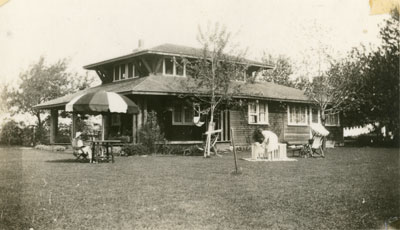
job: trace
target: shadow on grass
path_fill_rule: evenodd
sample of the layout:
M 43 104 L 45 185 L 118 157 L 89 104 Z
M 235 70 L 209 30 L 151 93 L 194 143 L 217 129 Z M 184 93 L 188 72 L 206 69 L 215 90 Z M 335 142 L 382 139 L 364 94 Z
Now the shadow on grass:
M 60 159 L 56 160 L 52 160 L 44 161 L 47 163 L 89 163 L 89 160 L 85 160 L 69 159 Z

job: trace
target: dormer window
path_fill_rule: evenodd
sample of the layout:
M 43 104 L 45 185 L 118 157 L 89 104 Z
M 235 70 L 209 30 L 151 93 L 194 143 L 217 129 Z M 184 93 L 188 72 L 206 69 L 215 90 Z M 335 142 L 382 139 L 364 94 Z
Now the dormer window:
M 120 74 L 121 72 L 120 76 L 120 80 L 126 79 L 127 77 L 126 71 L 126 67 L 124 63 L 123 65 L 120 65 Z
M 186 76 L 186 65 L 182 59 L 173 57 L 163 58 L 163 74 L 165 75 L 182 76 Z
M 139 75 L 134 63 L 132 62 L 128 63 L 127 63 L 116 65 L 114 67 L 113 81 L 117 81 L 126 79 L 138 77 Z
M 167 75 L 175 75 L 174 72 L 174 63 L 172 58 L 165 58 L 164 61 L 164 74 Z

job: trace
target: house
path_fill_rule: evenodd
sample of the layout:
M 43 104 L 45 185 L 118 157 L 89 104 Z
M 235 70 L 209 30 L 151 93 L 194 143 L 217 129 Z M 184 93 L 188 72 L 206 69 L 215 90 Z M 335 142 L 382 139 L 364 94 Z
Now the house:
M 130 135 L 133 143 L 138 143 L 138 130 L 146 121 L 149 110 L 157 112 L 157 118 L 165 137 L 170 144 L 192 144 L 201 143 L 204 138 L 203 134 L 206 130 L 206 125 L 198 127 L 193 123 L 193 105 L 184 97 L 190 93 L 181 85 L 189 78 L 186 63 L 182 60 L 194 60 L 202 57 L 202 50 L 194 48 L 169 44 L 164 44 L 148 49 L 138 49 L 129 54 L 111 59 L 84 66 L 85 69 L 96 71 L 103 84 L 73 94 L 62 97 L 37 105 L 37 109 L 51 109 L 51 142 L 54 142 L 57 131 L 58 110 L 64 110 L 65 105 L 73 98 L 83 93 L 102 90 L 114 92 L 127 96 L 135 102 L 140 108 L 139 114 L 114 114 L 103 117 L 103 132 L 106 139 L 120 135 Z M 271 130 L 277 134 L 281 142 L 304 143 L 310 138 L 310 123 L 319 122 L 319 111 L 315 109 L 303 91 L 269 82 L 261 82 L 247 83 L 243 81 L 235 81 L 231 84 L 240 85 L 240 90 L 234 96 L 235 100 L 240 101 L 243 106 L 233 107 L 223 106 L 216 116 L 216 128 L 222 129 L 219 139 L 219 143 L 228 143 L 231 139 L 230 128 L 234 130 L 235 142 L 239 145 L 248 145 L 252 140 L 252 131 L 259 127 Z M 328 129 L 331 133 L 328 138 L 338 143 L 343 143 L 343 130 L 340 124 L 340 116 L 328 117 L 326 124 Z M 244 60 L 248 67 L 244 77 L 249 76 L 254 72 L 263 69 L 270 69 L 274 66 L 250 60 Z M 76 132 L 74 127 L 71 132 Z

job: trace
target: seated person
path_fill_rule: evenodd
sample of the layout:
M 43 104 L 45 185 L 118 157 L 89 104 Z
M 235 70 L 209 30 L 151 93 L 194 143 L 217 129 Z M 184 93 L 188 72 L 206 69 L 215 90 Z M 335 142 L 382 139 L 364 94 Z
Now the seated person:
M 77 132 L 76 135 L 75 139 L 77 142 L 77 146 L 82 149 L 83 152 L 88 155 L 88 156 L 90 163 L 93 163 L 92 154 L 92 150 L 90 146 L 85 146 L 81 138 L 81 134 L 82 134 L 81 132 Z

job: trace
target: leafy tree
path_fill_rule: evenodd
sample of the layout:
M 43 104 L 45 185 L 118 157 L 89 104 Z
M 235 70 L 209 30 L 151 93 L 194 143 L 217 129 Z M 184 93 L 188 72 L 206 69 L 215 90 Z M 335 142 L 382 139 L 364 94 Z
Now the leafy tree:
M 360 101 L 359 106 L 353 107 L 353 109 L 345 113 L 347 122 L 351 124 L 375 124 L 377 128 L 386 126 L 386 129 L 394 134 L 396 140 L 398 140 L 399 130 L 399 57 L 400 57 L 399 46 L 400 33 L 399 12 L 398 10 L 393 10 L 390 18 L 385 21 L 380 31 L 380 36 L 383 43 L 377 49 L 367 54 L 359 54 L 357 57 L 358 65 L 362 64 L 366 67 L 361 69 L 358 73 L 362 81 L 362 89 L 358 97 Z
M 328 115 L 333 115 L 349 109 L 360 102 L 357 98 L 361 88 L 356 86 L 360 84 L 359 72 L 363 67 L 360 62 L 355 62 L 350 59 L 346 59 L 331 63 L 331 67 L 324 75 L 320 76 L 314 77 L 312 82 L 307 83 L 305 87 L 305 93 L 313 102 L 316 107 L 320 110 L 320 116 L 321 122 L 324 126 Z
M 39 135 L 42 134 L 43 126 L 43 121 L 45 113 L 43 110 L 34 109 L 33 106 L 44 102 L 70 93 L 88 86 L 90 81 L 90 77 L 86 76 L 81 79 L 76 75 L 73 75 L 67 71 L 67 61 L 64 59 L 50 65 L 46 65 L 45 60 L 42 56 L 38 62 L 34 64 L 26 71 L 20 74 L 19 78 L 20 82 L 18 87 L 5 86 L 2 98 L 5 98 L 8 109 L 13 113 L 27 113 L 36 116 Z
M 19 124 L 13 120 L 9 120 L 11 121 L 6 122 L 3 126 L 0 133 L 0 142 L 9 145 L 18 145 L 22 144 L 22 135 L 23 131 Z
M 162 142 L 164 139 L 164 135 L 162 132 L 157 120 L 157 113 L 154 111 L 150 111 L 152 112 L 149 112 L 147 117 L 147 121 L 141 128 L 139 132 L 139 135 L 141 143 L 146 147 L 150 153 L 156 153 L 157 151 L 157 142 Z
M 300 76 L 298 77 L 293 80 L 292 81 L 292 87 L 302 90 L 305 90 L 307 85 L 310 83 L 307 77 L 305 76 Z
M 293 71 L 291 61 L 288 57 L 281 55 L 274 57 L 272 55 L 268 54 L 264 54 L 264 57 L 262 58 L 263 62 L 268 64 L 272 64 L 276 67 L 275 68 L 263 71 L 262 73 L 263 77 L 263 80 L 270 82 L 273 82 L 278 84 L 287 86 L 292 87 L 294 86 L 294 83 L 290 78 L 293 73 Z
M 3 83 L 1 83 L 0 86 L 0 114 L 5 113 L 8 111 L 6 104 L 7 98 L 7 85 Z
M 399 48 L 399 43 L 400 33 L 398 29 L 400 27 L 398 11 L 393 11 L 391 17 L 385 21 L 380 31 L 380 35 L 382 42 L 380 46 L 376 49 L 368 52 L 365 47 L 355 48 L 351 51 L 347 57 L 338 61 L 332 62 L 330 68 L 322 76 L 315 78 L 313 82 L 307 85 L 306 90 L 307 94 L 321 110 L 321 119 L 324 124 L 327 114 L 335 114 L 343 111 L 346 125 L 359 125 L 372 124 L 379 128 L 385 126 L 387 130 L 392 132 L 397 142 L 399 134 L 399 60 L 400 55 Z
M 209 114 L 209 121 L 208 131 L 204 156 L 209 158 L 210 154 L 210 146 L 212 126 L 216 112 L 223 102 L 229 101 L 235 91 L 230 84 L 232 80 L 243 79 L 243 75 L 248 66 L 244 64 L 243 53 L 235 55 L 227 55 L 228 45 L 230 41 L 231 35 L 227 30 L 225 26 L 220 26 L 217 22 L 212 28 L 209 24 L 205 32 L 199 27 L 197 39 L 202 47 L 202 57 L 190 63 L 190 72 L 191 72 L 188 83 L 185 87 L 187 87 L 189 92 L 193 92 L 194 99 L 203 105 L 204 105 L 198 112 L 201 114 Z M 234 50 L 228 53 L 234 53 Z

